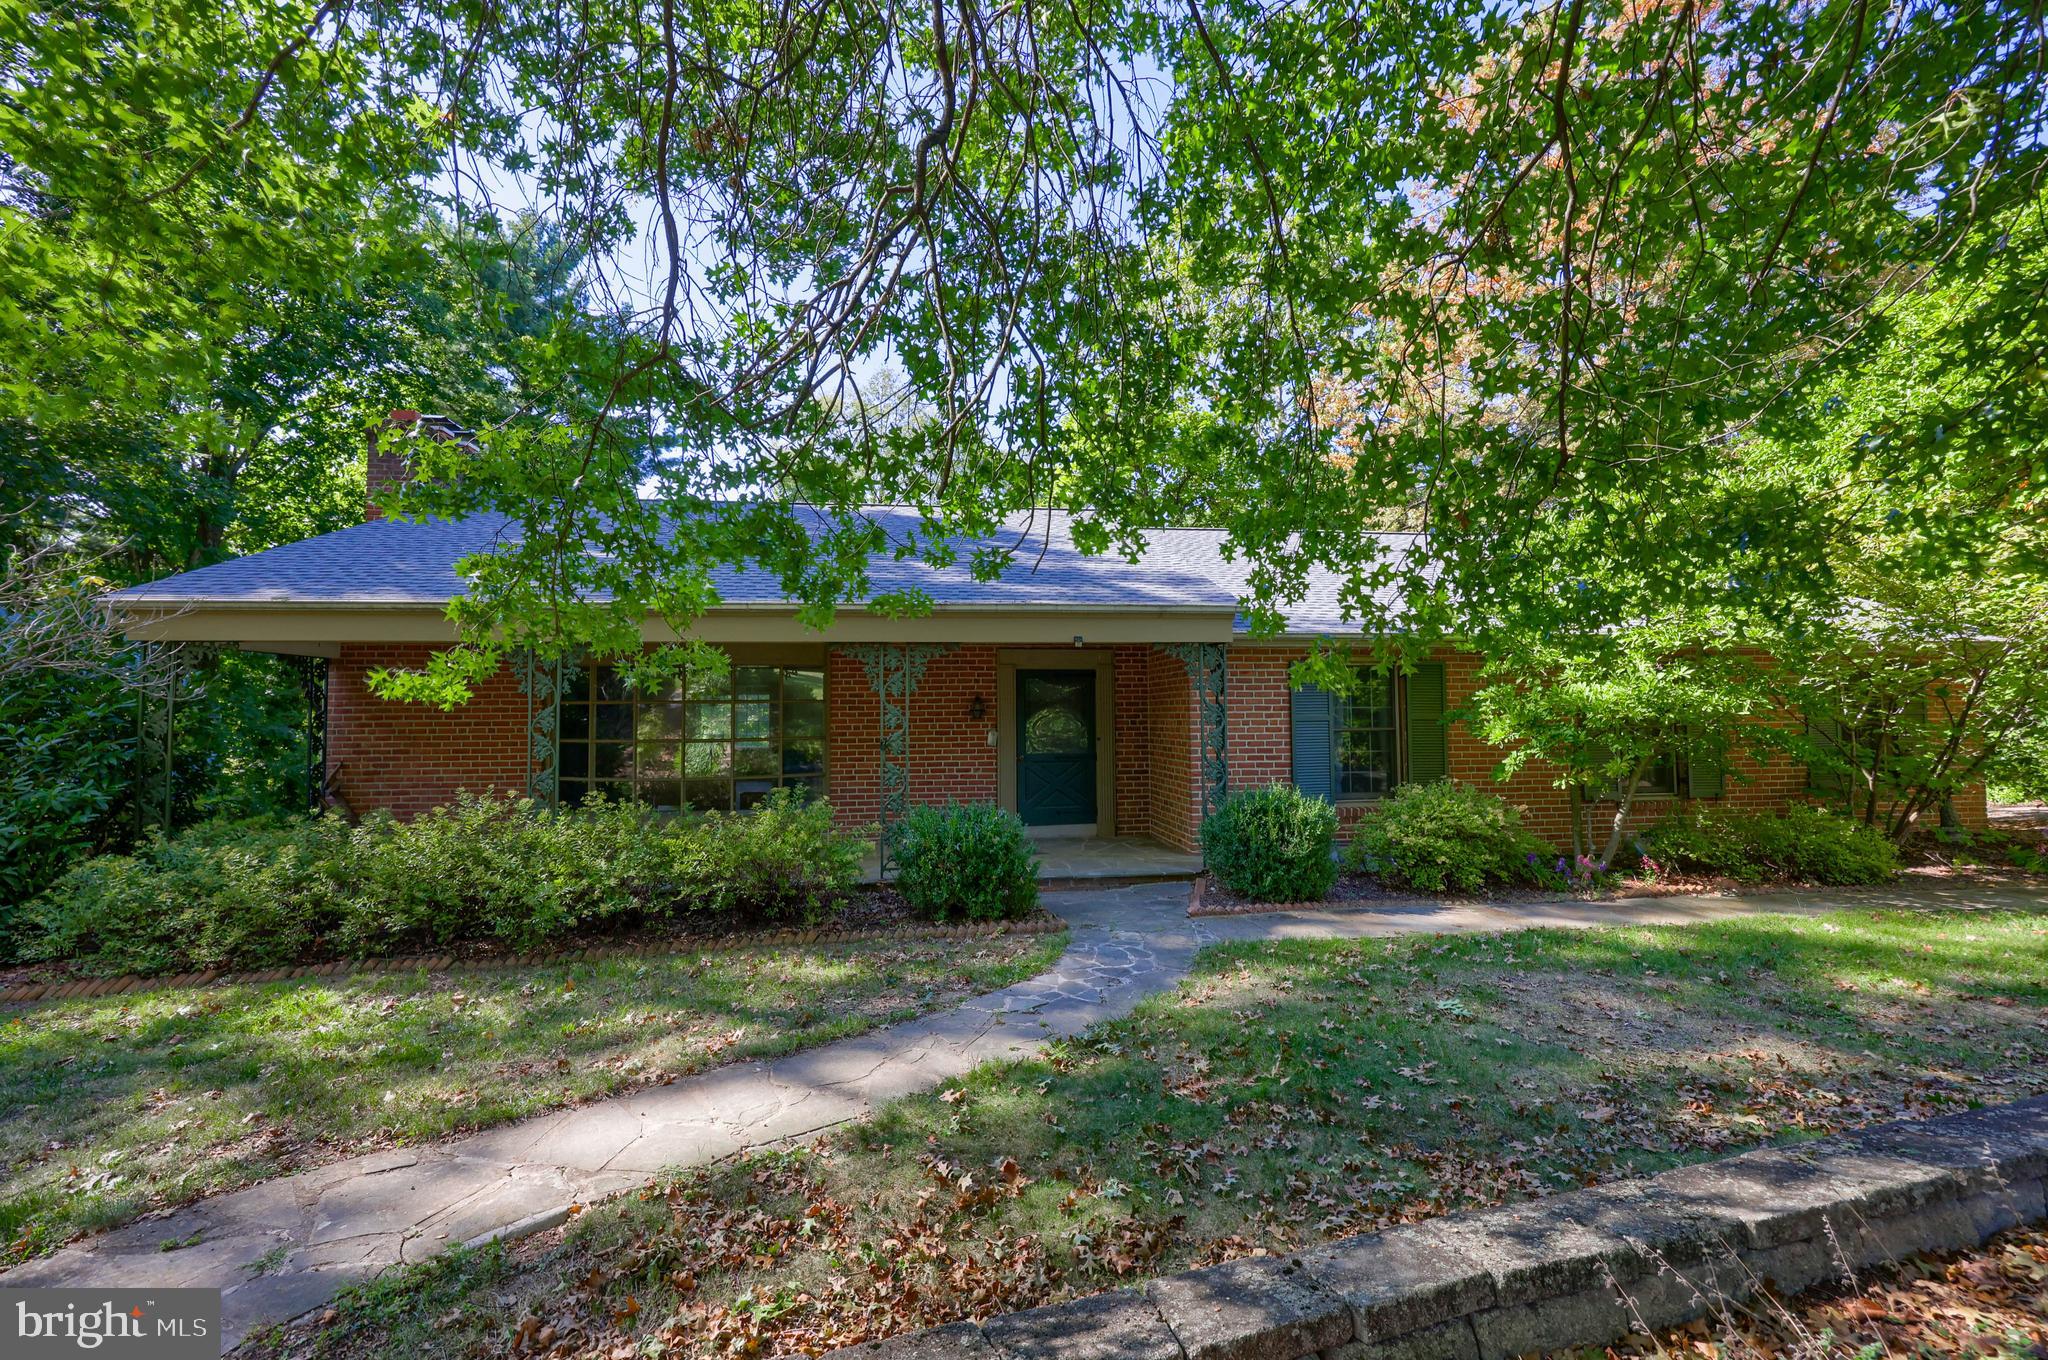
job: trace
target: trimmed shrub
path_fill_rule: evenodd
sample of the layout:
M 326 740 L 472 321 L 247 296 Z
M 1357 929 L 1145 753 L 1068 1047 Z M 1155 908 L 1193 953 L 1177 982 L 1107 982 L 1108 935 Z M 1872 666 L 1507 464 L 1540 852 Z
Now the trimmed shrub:
M 173 838 L 154 836 L 129 855 L 103 855 L 79 863 L 24 909 L 21 919 L 22 956 L 31 960 L 77 959 L 93 974 L 158 973 L 222 966 L 269 967 L 294 962 L 314 951 L 341 922 L 353 858 L 350 827 L 336 819 L 284 823 L 261 819 L 203 823 Z
M 1552 858 L 1552 847 L 1521 826 L 1519 810 L 1504 799 L 1467 784 L 1435 781 L 1401 786 L 1356 824 L 1346 856 L 1347 867 L 1374 874 L 1388 884 L 1432 892 L 1452 891 L 1471 892 L 1496 884 L 1533 881 L 1539 875 L 1535 866 Z
M 1721 874 L 1746 882 L 1786 879 L 1840 886 L 1887 882 L 1899 869 L 1897 848 L 1887 837 L 1872 828 L 1817 807 L 1795 804 L 1781 815 L 1764 812 L 1740 812 L 1706 809 L 1668 820 L 1644 833 L 1641 846 L 1647 855 L 1680 869 Z
M 679 908 L 692 915 L 733 917 L 769 923 L 815 924 L 829 914 L 858 882 L 867 840 L 834 830 L 830 805 L 794 789 L 775 790 L 757 809 L 746 813 L 713 813 L 700 823 L 694 836 L 668 842 L 678 852 L 670 860 L 674 896 Z
M 1006 919 L 1024 916 L 1037 906 L 1036 856 L 1022 820 L 1015 814 L 988 803 L 949 803 L 913 808 L 898 826 L 892 854 L 897 872 L 895 886 L 915 914 L 933 921 Z
M 337 818 L 205 823 L 171 839 L 155 838 L 128 856 L 103 856 L 77 865 L 23 912 L 23 957 L 75 960 L 93 974 L 158 973 L 216 967 L 259 968 L 339 955 L 362 957 L 474 943 L 535 950 L 571 933 L 673 919 L 744 924 L 813 924 L 854 887 L 866 842 L 832 830 L 830 806 L 788 791 L 746 815 L 664 818 L 628 802 L 557 811 L 536 809 L 528 800 L 468 795 L 405 824 L 380 813 L 352 828 Z
M 1334 806 L 1320 798 L 1306 795 L 1291 785 L 1275 784 L 1231 793 L 1201 827 L 1201 844 L 1207 866 L 1222 885 L 1251 900 L 1281 902 L 1319 900 L 1327 895 L 1338 873 L 1332 850 L 1338 822 Z

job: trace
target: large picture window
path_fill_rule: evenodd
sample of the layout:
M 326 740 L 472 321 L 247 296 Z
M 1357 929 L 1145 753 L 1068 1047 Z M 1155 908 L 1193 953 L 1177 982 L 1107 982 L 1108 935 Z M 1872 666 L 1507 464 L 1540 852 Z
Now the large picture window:
M 726 675 L 655 693 L 634 693 L 611 666 L 586 666 L 573 673 L 566 684 L 560 720 L 559 794 L 563 805 L 581 804 L 587 796 L 636 799 L 663 810 L 747 810 L 759 805 L 776 787 L 794 787 L 822 797 L 825 771 L 825 679 L 822 667 L 732 666 Z
M 1390 792 L 1399 782 L 1399 748 L 1395 676 L 1363 668 L 1358 671 L 1359 686 L 1352 694 L 1336 699 L 1333 716 L 1334 794 L 1338 801 L 1380 798 Z

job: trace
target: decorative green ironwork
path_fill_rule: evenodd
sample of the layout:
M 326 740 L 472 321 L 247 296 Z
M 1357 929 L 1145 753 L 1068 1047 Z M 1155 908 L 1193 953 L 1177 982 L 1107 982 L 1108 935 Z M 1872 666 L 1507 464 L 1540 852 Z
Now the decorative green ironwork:
M 1220 643 L 1155 643 L 1159 650 L 1182 660 L 1199 704 L 1202 815 L 1205 820 L 1214 806 L 1219 805 L 1228 794 L 1227 731 L 1227 646 Z
M 316 816 L 324 810 L 328 717 L 329 660 L 325 657 L 288 655 L 281 658 L 298 680 L 307 706 L 304 759 L 307 812 Z
M 907 761 L 908 699 L 916 692 L 929 661 L 956 648 L 952 643 L 928 644 L 882 643 L 850 646 L 843 651 L 862 662 L 871 689 L 878 697 L 880 707 L 879 760 L 881 835 L 879 852 L 882 872 L 886 873 L 892 865 L 892 846 L 895 829 L 907 811 L 909 774 Z
M 546 656 L 528 647 L 517 653 L 518 687 L 526 699 L 528 744 L 526 785 L 528 796 L 543 804 L 552 805 L 558 801 L 559 720 L 566 680 L 577 664 L 571 659 Z

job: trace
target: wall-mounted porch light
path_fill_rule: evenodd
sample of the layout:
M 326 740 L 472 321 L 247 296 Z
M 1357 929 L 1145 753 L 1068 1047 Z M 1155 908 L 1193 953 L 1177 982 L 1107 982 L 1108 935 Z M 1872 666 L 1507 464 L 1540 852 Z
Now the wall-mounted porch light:
M 969 714 L 971 720 L 979 721 L 985 717 L 987 709 L 985 699 L 981 694 L 976 693 L 971 700 Z

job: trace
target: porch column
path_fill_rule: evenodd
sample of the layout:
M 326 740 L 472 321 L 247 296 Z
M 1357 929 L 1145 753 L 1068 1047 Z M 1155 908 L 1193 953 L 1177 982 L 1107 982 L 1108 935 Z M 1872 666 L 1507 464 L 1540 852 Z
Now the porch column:
M 839 649 L 862 663 L 871 690 L 879 701 L 880 869 L 885 875 L 891 866 L 893 831 L 907 810 L 908 768 L 907 764 L 908 698 L 916 692 L 929 660 L 955 650 L 956 643 L 919 644 L 881 643 L 846 646 Z
M 1227 644 L 1218 643 L 1155 643 L 1157 649 L 1182 661 L 1197 701 L 1201 770 L 1201 814 L 1204 821 L 1228 794 L 1226 662 Z

